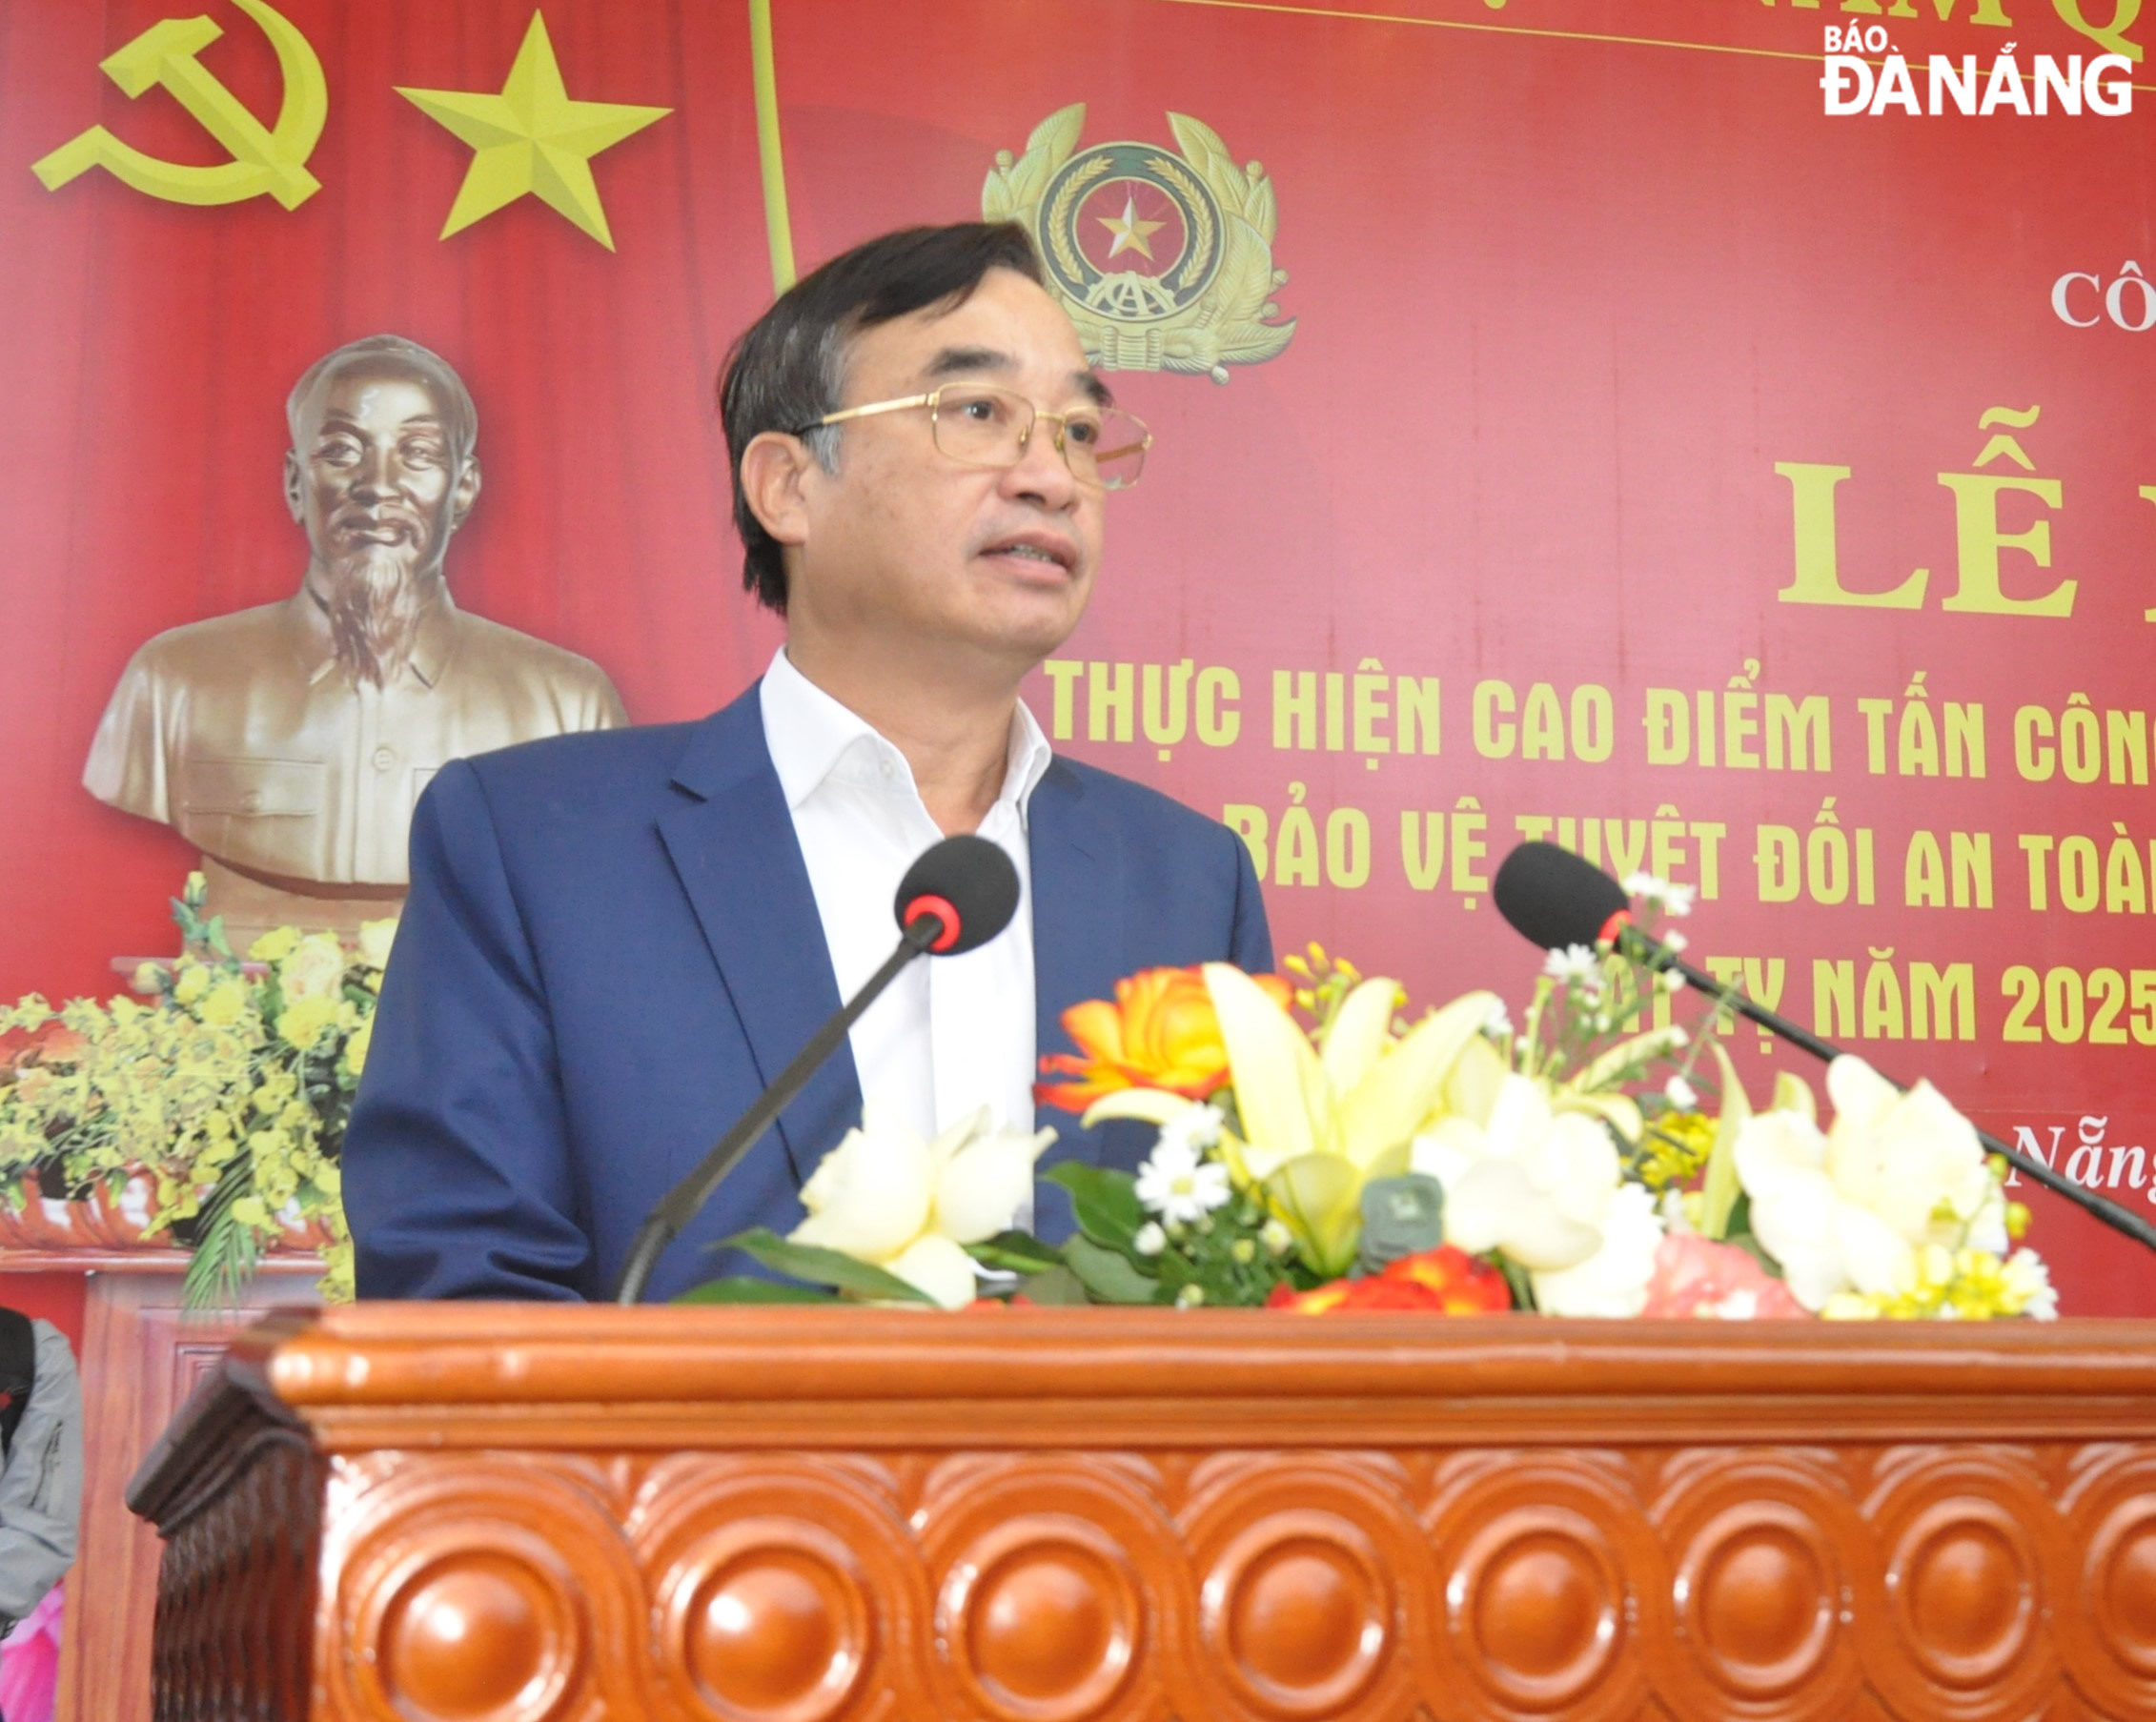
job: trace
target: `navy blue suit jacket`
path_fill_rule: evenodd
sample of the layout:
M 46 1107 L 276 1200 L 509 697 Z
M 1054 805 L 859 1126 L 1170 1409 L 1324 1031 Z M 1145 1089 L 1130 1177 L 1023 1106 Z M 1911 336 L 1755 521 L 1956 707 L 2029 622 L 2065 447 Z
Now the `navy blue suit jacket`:
M 841 1003 L 816 905 L 752 690 L 703 722 L 555 738 L 446 765 L 421 798 L 412 830 L 412 882 L 343 1153 L 344 1199 L 357 1248 L 357 1289 L 368 1297 L 608 1297 L 638 1225 Z M 1141 967 L 1220 960 L 1269 969 L 1272 958 L 1260 892 L 1245 846 L 1231 832 L 1151 790 L 1059 758 L 1033 791 L 1028 813 L 1039 1050 L 1069 1051 L 1060 1014 Z M 706 1246 L 753 1224 L 786 1230 L 800 1221 L 799 1185 L 859 1116 L 861 1093 L 849 1048 L 841 1048 L 662 1259 L 647 1295 L 661 1300 L 721 1270 Z M 1151 1132 L 1129 1124 L 1082 1132 L 1068 1114 L 1044 1113 L 1063 1133 L 1047 1157 L 1132 1165 Z M 1042 1231 L 1068 1226 L 1059 1191 L 1042 1186 Z

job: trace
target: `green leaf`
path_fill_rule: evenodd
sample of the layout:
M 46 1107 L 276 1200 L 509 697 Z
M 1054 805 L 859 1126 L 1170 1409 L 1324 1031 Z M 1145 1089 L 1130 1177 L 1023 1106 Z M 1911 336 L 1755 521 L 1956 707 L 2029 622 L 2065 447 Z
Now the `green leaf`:
M 1071 1194 L 1075 1218 L 1086 1238 L 1117 1251 L 1128 1249 L 1148 1217 L 1135 1193 L 1135 1178 L 1129 1173 L 1092 1165 L 1080 1162 L 1064 1162 L 1045 1174 L 1046 1181 L 1058 1185 Z
M 1515 1308 L 1533 1312 L 1536 1307 L 1531 1277 L 1527 1269 L 1508 1256 L 1497 1254 L 1486 1259 L 1492 1260 L 1503 1275 L 1512 1293 Z
M 1159 1282 L 1140 1271 L 1124 1254 L 1081 1236 L 1071 1238 L 1065 1246 L 1067 1264 L 1095 1302 L 1117 1305 L 1149 1305 L 1156 1302 Z
M 1083 1283 L 1068 1266 L 1060 1264 L 1045 1271 L 1032 1275 L 1021 1282 L 1014 1295 L 1023 1295 L 1033 1304 L 1049 1307 L 1088 1305 L 1091 1301 Z
M 203 1204 L 194 1249 L 182 1281 L 183 1310 L 190 1314 L 235 1314 L 255 1273 L 262 1240 L 233 1212 L 235 1200 L 254 1193 L 252 1155 L 236 1153 L 221 1169 L 218 1182 Z
M 1034 1274 L 1060 1267 L 1065 1260 L 1058 1250 L 1023 1232 L 1007 1229 L 986 1241 L 966 1246 L 967 1252 L 977 1261 L 989 1267 L 1025 1274 Z
M 768 1268 L 812 1284 L 831 1286 L 862 1297 L 928 1305 L 935 1301 L 913 1285 L 881 1268 L 836 1250 L 792 1243 L 765 1227 L 752 1227 L 709 1246 L 714 1249 L 737 1247 Z
M 794 1305 L 825 1304 L 833 1301 L 827 1293 L 809 1286 L 792 1285 L 746 1276 L 731 1276 L 702 1283 L 670 1300 L 676 1305 Z

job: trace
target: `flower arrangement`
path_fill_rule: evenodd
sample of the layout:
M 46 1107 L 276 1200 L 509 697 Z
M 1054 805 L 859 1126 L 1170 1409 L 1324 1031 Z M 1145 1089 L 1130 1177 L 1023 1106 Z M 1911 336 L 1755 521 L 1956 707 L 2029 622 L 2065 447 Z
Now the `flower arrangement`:
M 0 1010 L 0 1226 L 27 1245 L 72 1242 L 127 1246 L 183 1242 L 193 1247 L 184 1295 L 191 1308 L 231 1304 L 268 1249 L 318 1248 L 326 1261 L 322 1295 L 334 1301 L 352 1296 L 352 1246 L 341 1209 L 339 1162 L 343 1131 L 370 1040 L 375 1003 L 395 930 L 393 920 L 367 923 L 353 950 L 333 935 L 280 927 L 255 942 L 244 962 L 231 951 L 219 922 L 202 919 L 203 884 L 198 873 L 173 905 L 184 946 L 175 962 L 144 964 L 134 977 L 136 997 L 71 1001 L 55 1010 L 34 994 Z M 56 1225 L 52 1210 L 83 1216 L 80 1229 Z
M 1064 1016 L 1076 1054 L 1045 1059 L 1037 1101 L 1100 1122 L 1134 1120 L 1156 1132 L 1149 1155 L 1134 1173 L 1067 1162 L 1045 1175 L 1070 1194 L 1077 1231 L 1052 1247 L 1015 1226 L 1028 1205 L 1031 1167 L 1051 1135 L 997 1134 L 979 1117 L 930 1145 L 870 1116 L 803 1190 L 811 1217 L 786 1240 L 763 1231 L 732 1240 L 768 1266 L 853 1297 L 955 1307 L 978 1299 L 1337 1310 L 1720 1318 L 2051 1317 L 2057 1305 L 2042 1260 L 2013 1244 L 2027 1225 L 1971 1125 L 1925 1083 L 1902 1092 L 1852 1056 L 1829 1065 L 1830 1128 L 1804 1083 L 1781 1076 L 1768 1107 L 1755 1111 L 1718 1037 L 1672 1021 L 1681 976 L 1648 968 L 1608 944 L 1551 952 L 1517 1029 L 1495 994 L 1475 991 L 1411 1021 L 1400 987 L 1311 947 L 1277 976 L 1250 976 L 1227 964 L 1144 972 Z M 1688 913 L 1690 892 L 1640 874 L 1625 882 L 1643 927 Z M 704 1300 L 826 1295 L 800 1286 L 739 1279 L 690 1294 Z

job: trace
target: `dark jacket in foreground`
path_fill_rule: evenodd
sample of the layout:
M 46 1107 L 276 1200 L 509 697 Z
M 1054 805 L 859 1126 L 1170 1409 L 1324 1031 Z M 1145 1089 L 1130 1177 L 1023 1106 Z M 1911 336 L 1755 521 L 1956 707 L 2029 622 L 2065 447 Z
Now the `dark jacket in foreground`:
M 755 688 L 703 722 L 561 737 L 449 764 L 427 789 L 413 822 L 411 895 L 399 927 L 343 1157 L 344 1198 L 356 1246 L 362 1297 L 602 1298 L 610 1294 L 637 1226 L 841 1003 L 805 865 L 765 742 Z M 1243 843 L 1229 830 L 1149 789 L 1060 758 L 1032 793 L 1028 813 L 1039 1051 L 1071 1051 L 1059 1017 L 1140 967 L 1223 960 L 1264 970 L 1272 957 L 1258 884 Z M 647 1296 L 662 1300 L 722 1269 L 706 1246 L 754 1224 L 787 1231 L 802 1218 L 798 1187 L 861 1112 L 852 1055 L 844 1045 L 661 1261 Z M 1151 1132 L 1129 1124 L 1080 1132 L 1073 1117 L 1043 1109 L 1063 1135 L 1046 1158 L 1134 1165 Z M 1059 1192 L 1042 1187 L 1041 1231 L 1068 1229 Z

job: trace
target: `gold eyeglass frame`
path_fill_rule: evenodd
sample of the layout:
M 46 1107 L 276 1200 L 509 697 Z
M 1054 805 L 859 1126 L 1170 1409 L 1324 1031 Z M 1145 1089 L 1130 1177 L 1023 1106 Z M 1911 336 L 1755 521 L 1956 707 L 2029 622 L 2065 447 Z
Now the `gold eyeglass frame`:
M 978 470 L 1007 470 L 1023 459 L 1034 430 L 1043 419 L 1055 421 L 1054 446 L 1077 483 L 1105 493 L 1133 489 L 1143 474 L 1145 456 L 1153 443 L 1153 435 L 1144 421 L 1119 408 L 1112 409 L 1138 428 L 1138 475 L 1123 484 L 1081 477 L 1071 464 L 1065 435 L 1071 415 L 1044 411 L 1017 392 L 989 384 L 953 383 L 921 395 L 894 398 L 834 412 L 789 433 L 798 436 L 850 420 L 894 412 L 925 407 L 930 411 L 932 438 L 939 454 Z M 1001 464 L 968 460 L 946 450 L 935 436 L 941 397 L 948 389 L 990 393 L 1024 403 L 1034 417 L 1018 440 L 1018 454 L 1014 459 Z M 1110 457 L 1127 456 L 1129 449 L 1114 450 Z

